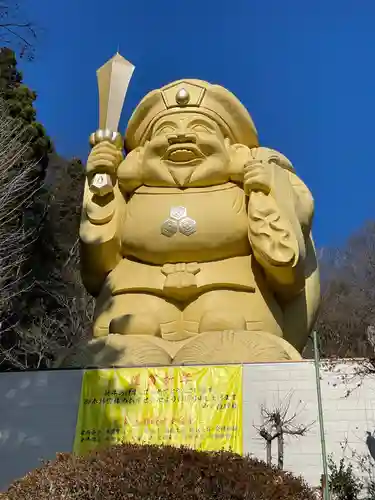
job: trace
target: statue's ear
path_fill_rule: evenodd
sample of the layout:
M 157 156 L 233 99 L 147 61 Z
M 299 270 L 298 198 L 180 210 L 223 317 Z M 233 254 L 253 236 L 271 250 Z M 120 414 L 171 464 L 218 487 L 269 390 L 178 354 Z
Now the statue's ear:
M 228 149 L 230 160 L 230 168 L 229 166 L 230 179 L 236 182 L 243 182 L 244 172 L 244 167 L 247 162 L 252 158 L 250 149 L 246 146 L 241 144 L 235 143 L 237 144 L 229 144 Z
M 142 177 L 141 168 L 144 151 L 144 146 L 139 146 L 133 150 L 128 153 L 123 161 L 119 166 L 117 172 L 117 176 L 119 184 L 122 190 L 127 192 L 131 192 L 142 184 Z

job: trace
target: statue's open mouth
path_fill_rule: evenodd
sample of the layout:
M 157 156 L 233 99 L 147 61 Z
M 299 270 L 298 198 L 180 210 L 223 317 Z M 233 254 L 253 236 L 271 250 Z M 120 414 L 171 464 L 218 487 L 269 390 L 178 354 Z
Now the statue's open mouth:
M 200 150 L 195 144 L 189 143 L 181 143 L 169 146 L 163 158 L 164 159 L 176 163 L 186 164 L 191 162 L 195 162 L 196 160 L 204 158 L 204 156 Z

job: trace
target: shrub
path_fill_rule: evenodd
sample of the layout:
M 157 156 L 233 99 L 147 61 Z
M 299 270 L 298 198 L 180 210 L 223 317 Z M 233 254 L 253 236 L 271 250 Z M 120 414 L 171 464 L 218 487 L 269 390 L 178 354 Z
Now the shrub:
M 259 500 L 313 500 L 313 493 L 301 478 L 294 478 L 291 474 L 269 466 L 258 460 L 229 453 L 216 453 L 200 452 L 182 448 L 147 446 L 122 444 L 82 457 L 76 457 L 70 454 L 60 454 L 55 461 L 47 463 L 11 485 L 7 492 L 0 494 L 0 500 L 120 500 L 175 500 L 236 499 Z
M 329 487 L 331 492 L 336 500 L 358 500 L 360 494 L 363 487 L 363 482 L 355 475 L 351 464 L 346 465 L 343 457 L 338 466 L 334 463 L 333 458 L 329 457 L 328 461 L 329 473 Z

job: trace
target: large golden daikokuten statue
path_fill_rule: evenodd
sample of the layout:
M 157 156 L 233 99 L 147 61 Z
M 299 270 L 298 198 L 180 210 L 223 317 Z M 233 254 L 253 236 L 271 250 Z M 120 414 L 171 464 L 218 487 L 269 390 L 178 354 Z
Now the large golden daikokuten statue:
M 122 151 L 122 142 L 117 135 L 102 131 L 93 136 L 94 146 L 87 162 L 87 174 L 80 231 L 83 281 L 88 291 L 97 298 L 93 333 L 95 338 L 88 347 L 98 364 L 133 365 L 208 364 L 260 361 L 298 360 L 314 321 L 320 297 L 318 268 L 311 233 L 314 205 L 311 193 L 296 174 L 290 161 L 279 152 L 259 146 L 256 129 L 248 112 L 236 97 L 223 87 L 198 80 L 188 79 L 174 82 L 145 96 L 130 118 L 125 137 L 126 157 Z M 109 355 L 114 350 L 118 353 L 115 360 Z M 92 179 L 99 176 L 96 190 Z

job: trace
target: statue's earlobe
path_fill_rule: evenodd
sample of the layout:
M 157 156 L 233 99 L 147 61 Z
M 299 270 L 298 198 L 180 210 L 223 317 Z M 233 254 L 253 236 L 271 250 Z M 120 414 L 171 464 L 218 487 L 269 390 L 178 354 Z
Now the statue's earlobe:
M 131 192 L 133 191 L 142 184 L 142 177 L 141 168 L 144 151 L 144 147 L 140 146 L 129 152 L 123 161 L 118 167 L 117 176 L 119 184 L 122 190 L 126 192 Z

